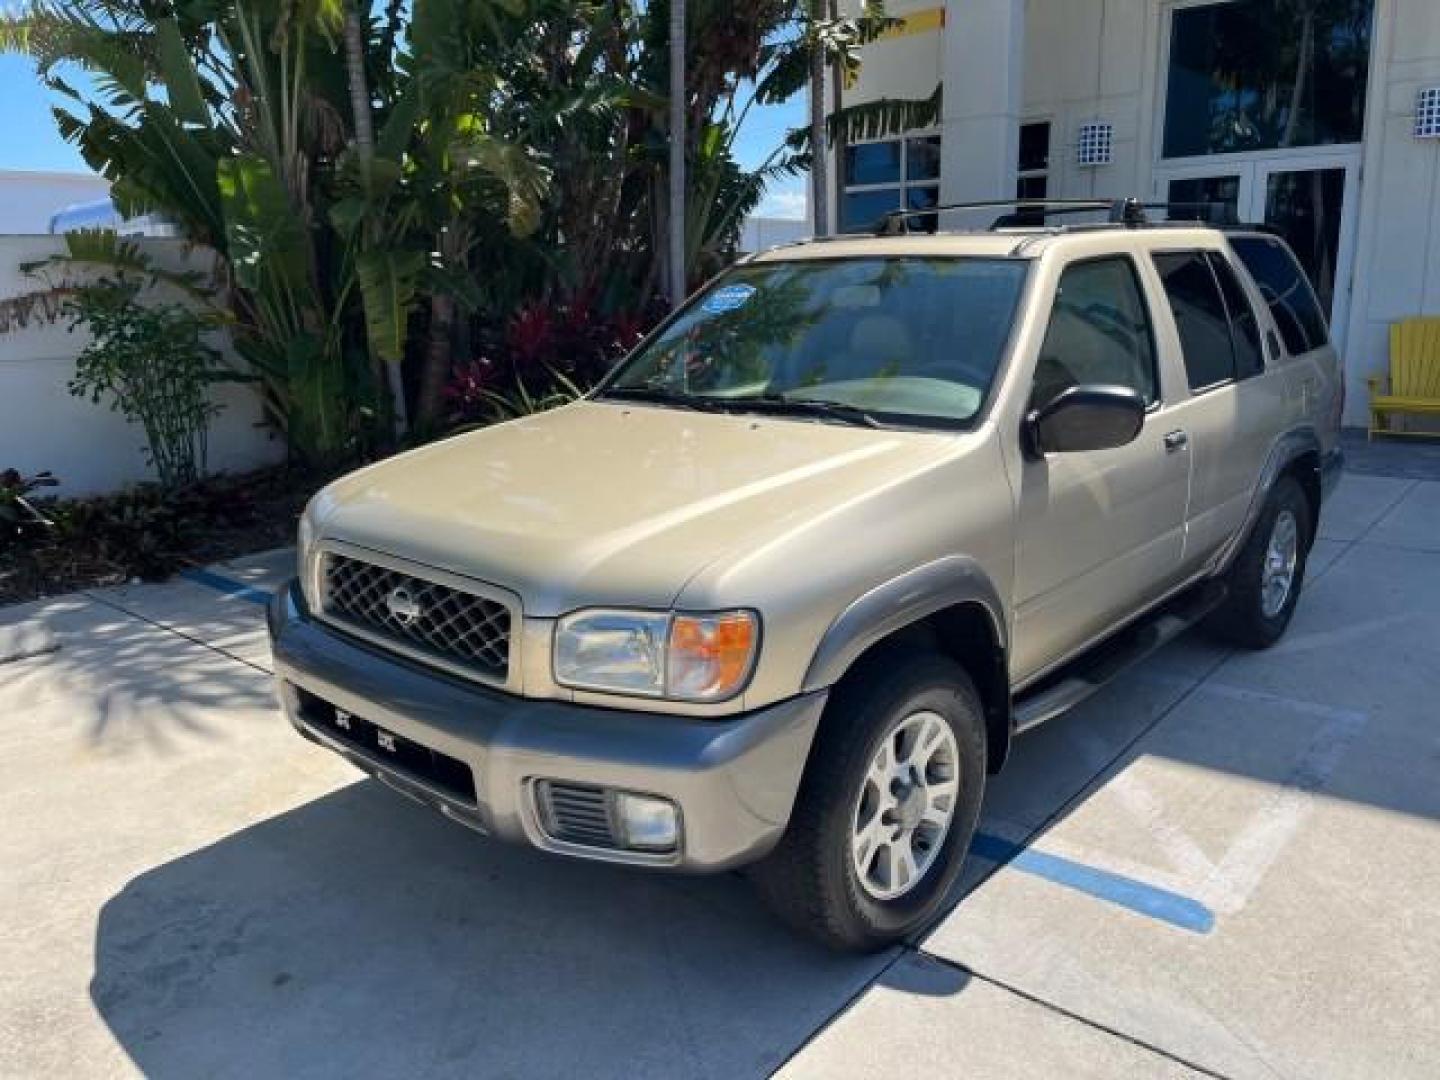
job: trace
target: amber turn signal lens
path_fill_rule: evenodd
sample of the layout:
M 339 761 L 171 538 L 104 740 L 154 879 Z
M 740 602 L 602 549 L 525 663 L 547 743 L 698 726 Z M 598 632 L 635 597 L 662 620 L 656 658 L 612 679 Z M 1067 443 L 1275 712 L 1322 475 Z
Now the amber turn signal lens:
M 741 611 L 710 615 L 674 615 L 669 638 L 667 691 L 669 696 L 693 700 L 717 700 L 732 696 L 742 688 L 750 673 L 758 636 L 757 620 L 753 613 Z

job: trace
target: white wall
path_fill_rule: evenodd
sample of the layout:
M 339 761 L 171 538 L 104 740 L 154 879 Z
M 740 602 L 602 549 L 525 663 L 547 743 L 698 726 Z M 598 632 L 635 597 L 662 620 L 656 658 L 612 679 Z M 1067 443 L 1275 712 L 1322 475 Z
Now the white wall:
M 74 359 L 88 339 L 83 331 L 68 332 L 64 321 L 48 326 L 34 320 L 25 328 L 0 332 L 0 469 L 14 467 L 24 475 L 48 469 L 63 483 L 56 494 L 79 495 L 111 491 L 129 482 L 154 478 L 143 453 L 144 435 L 103 403 L 96 405 L 70 395 L 65 386 L 74 373 Z M 258 398 L 249 386 L 228 383 L 216 389 L 215 399 L 224 409 L 211 425 L 208 465 L 212 471 L 241 471 L 281 460 L 284 445 L 263 425 Z M 64 250 L 61 240 L 46 236 L 0 236 L 0 301 L 38 290 L 44 284 L 21 273 L 19 265 Z M 167 267 L 207 268 L 208 255 L 177 240 L 142 240 L 140 245 Z
M 862 72 L 858 84 L 844 91 L 845 104 L 857 104 L 883 98 L 925 98 L 930 96 L 940 81 L 944 58 L 944 35 L 941 29 L 926 32 L 905 34 L 881 40 L 866 47 L 863 52 Z M 885 5 L 887 15 L 899 17 L 944 7 L 944 0 L 893 0 Z M 857 14 L 861 7 L 860 0 L 846 0 L 842 7 L 849 15 Z
M 1023 119 L 1029 121 L 1049 120 L 1052 124 L 1049 193 L 1054 198 L 1118 197 L 1148 194 L 1151 163 L 1148 70 L 1154 60 L 1158 37 L 1157 0 L 1030 0 L 1027 6 Z M 1083 168 L 1075 165 L 1079 126 L 1095 119 L 1114 124 L 1114 162 L 1104 168 Z
M 813 230 L 807 218 L 785 218 L 750 216 L 743 223 L 739 245 L 741 251 L 751 253 L 762 251 L 777 245 L 793 243 L 813 236 Z
M 1366 423 L 1368 394 L 1364 377 L 1385 372 L 1388 365 L 1388 333 L 1391 322 L 1416 315 L 1440 315 L 1440 140 L 1417 140 L 1412 136 L 1416 95 L 1419 88 L 1440 85 L 1440 3 L 1435 0 L 1378 0 L 1376 38 L 1372 64 L 1356 267 L 1349 330 L 1344 346 L 1348 378 L 1347 423 Z
M 84 173 L 43 172 L 0 170 L 0 234 L 48 234 L 51 216 L 67 206 L 106 198 L 109 193 L 109 182 L 99 175 Z

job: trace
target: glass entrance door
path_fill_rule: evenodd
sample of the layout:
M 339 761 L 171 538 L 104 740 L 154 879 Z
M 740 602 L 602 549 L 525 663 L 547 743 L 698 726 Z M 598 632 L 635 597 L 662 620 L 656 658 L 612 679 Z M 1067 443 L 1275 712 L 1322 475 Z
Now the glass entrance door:
M 1157 180 L 1157 198 L 1180 205 L 1169 215 L 1174 219 L 1192 218 L 1263 224 L 1277 230 L 1295 251 L 1315 287 L 1331 325 L 1333 339 L 1341 342 L 1348 312 L 1350 262 L 1357 199 L 1358 155 L 1294 154 L 1220 166 L 1216 164 L 1164 171 Z M 1208 216 L 1202 208 L 1207 205 L 1214 208 Z
M 1263 190 L 1257 185 L 1256 197 L 1263 198 L 1263 210 L 1259 220 L 1276 229 L 1293 249 L 1315 287 L 1324 309 L 1334 322 L 1335 316 L 1337 282 L 1348 280 L 1340 278 L 1341 243 L 1347 181 L 1347 169 L 1331 168 L 1299 170 L 1275 168 L 1263 174 Z

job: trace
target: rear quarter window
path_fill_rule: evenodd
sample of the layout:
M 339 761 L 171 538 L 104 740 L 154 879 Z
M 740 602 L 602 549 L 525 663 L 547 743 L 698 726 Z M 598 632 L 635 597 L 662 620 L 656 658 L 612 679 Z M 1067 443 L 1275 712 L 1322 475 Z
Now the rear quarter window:
M 1228 313 L 1217 281 L 1204 251 L 1155 253 L 1153 259 L 1171 307 L 1179 337 L 1189 384 L 1192 390 L 1202 390 L 1234 379 L 1236 370 L 1233 339 Z
M 1216 252 L 1208 252 L 1208 258 L 1221 290 L 1230 319 L 1235 358 L 1236 379 L 1244 379 L 1262 372 L 1265 364 L 1259 322 L 1239 278 L 1227 259 Z
M 1327 321 L 1313 288 L 1292 253 L 1279 241 L 1264 237 L 1231 237 L 1230 244 L 1255 281 L 1270 310 L 1288 350 L 1293 355 L 1301 355 L 1325 346 L 1329 340 Z

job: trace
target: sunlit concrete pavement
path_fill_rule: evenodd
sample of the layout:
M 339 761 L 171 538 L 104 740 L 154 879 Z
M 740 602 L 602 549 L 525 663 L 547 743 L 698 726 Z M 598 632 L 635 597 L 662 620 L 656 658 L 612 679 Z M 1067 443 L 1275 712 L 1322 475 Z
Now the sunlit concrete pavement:
M 1236 655 L 1191 634 L 1072 714 L 1023 739 L 1006 774 L 992 783 L 963 901 L 920 942 L 874 958 L 831 957 L 778 929 L 737 876 L 688 880 L 578 864 L 491 843 L 406 801 L 292 735 L 274 707 L 258 598 L 289 573 L 288 552 L 215 567 L 209 577 L 106 591 L 0 611 L 0 624 L 53 632 L 59 650 L 0 666 L 0 1076 L 719 1076 L 1036 1076 L 1431 1077 L 1440 1069 L 1440 482 L 1350 475 L 1327 515 L 1290 637 L 1268 654 Z

